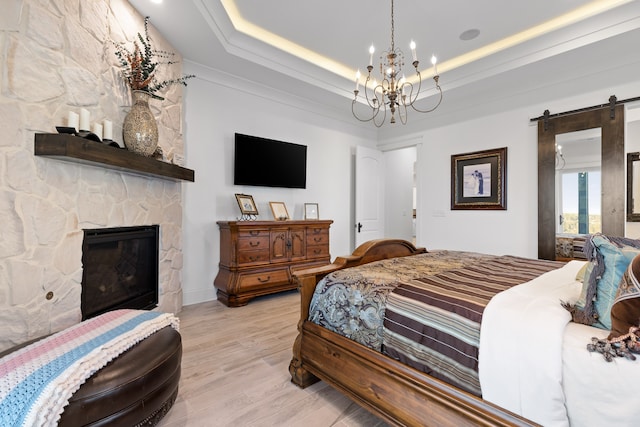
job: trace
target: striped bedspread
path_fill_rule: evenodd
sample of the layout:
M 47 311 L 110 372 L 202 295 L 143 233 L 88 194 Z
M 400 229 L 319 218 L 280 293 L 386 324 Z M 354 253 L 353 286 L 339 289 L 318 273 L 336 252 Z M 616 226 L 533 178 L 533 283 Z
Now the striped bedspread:
M 479 396 L 481 392 L 478 376 L 478 354 L 481 322 L 484 309 L 494 295 L 513 286 L 530 281 L 544 273 L 561 267 L 565 263 L 506 256 L 501 256 L 463 267 L 416 279 L 401 282 L 388 296 L 384 320 L 382 352 L 428 374 Z
M 155 332 L 167 326 L 178 328 L 178 319 L 170 314 L 137 310 L 115 310 L 73 326 L 7 355 L 0 359 L 0 426 L 52 426 L 57 425 L 59 418 L 73 393 L 94 373 L 126 350 Z

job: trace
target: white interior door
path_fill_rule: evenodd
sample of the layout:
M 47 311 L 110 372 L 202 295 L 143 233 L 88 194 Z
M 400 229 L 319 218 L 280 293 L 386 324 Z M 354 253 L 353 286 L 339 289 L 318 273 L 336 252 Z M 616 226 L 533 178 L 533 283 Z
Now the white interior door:
M 356 247 L 367 241 L 384 237 L 384 186 L 383 182 L 384 172 L 383 152 L 366 147 L 356 146 L 355 176 L 355 194 L 356 198 L 355 209 L 355 239 Z

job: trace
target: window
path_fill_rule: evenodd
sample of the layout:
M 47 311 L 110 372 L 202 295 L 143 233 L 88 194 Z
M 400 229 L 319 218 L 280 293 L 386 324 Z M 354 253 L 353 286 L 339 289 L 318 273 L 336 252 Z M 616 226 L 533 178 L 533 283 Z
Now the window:
M 598 170 L 585 170 L 583 171 L 567 171 L 562 173 L 562 199 L 560 214 L 560 232 L 575 234 L 589 234 L 601 231 L 601 172 Z

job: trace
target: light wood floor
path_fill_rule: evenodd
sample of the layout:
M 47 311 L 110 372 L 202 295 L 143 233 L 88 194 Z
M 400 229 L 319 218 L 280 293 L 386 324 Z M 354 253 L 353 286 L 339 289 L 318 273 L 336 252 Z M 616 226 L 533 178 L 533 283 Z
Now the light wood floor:
M 184 307 L 179 315 L 183 346 L 182 371 L 178 397 L 172 409 L 160 423 L 158 427 L 193 426 L 285 426 L 324 427 L 386 426 L 388 425 L 321 381 L 303 390 L 291 384 L 288 370 L 292 345 L 297 333 L 296 326 L 299 316 L 299 294 L 294 291 L 255 299 L 245 307 L 229 308 L 217 301 L 212 301 Z

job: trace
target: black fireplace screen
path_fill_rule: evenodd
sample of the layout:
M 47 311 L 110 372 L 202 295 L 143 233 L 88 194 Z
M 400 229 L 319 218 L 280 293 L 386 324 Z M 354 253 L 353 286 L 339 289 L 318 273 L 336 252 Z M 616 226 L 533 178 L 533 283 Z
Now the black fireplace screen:
M 84 229 L 82 264 L 83 268 L 81 301 L 82 319 L 85 320 L 111 310 L 123 308 L 144 309 L 151 309 L 157 306 L 158 300 L 159 238 L 159 225 L 126 227 L 99 229 Z

